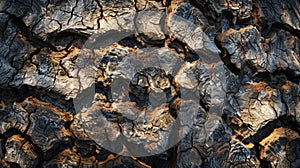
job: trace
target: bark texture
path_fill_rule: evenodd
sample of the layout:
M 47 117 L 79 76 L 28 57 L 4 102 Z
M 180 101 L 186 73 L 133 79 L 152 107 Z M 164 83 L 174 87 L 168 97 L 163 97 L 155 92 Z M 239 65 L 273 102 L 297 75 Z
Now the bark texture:
M 298 0 L 210 0 L 58 0 L 0 0 L 0 167 L 142 167 L 166 168 L 225 167 L 291 167 L 295 168 L 300 167 L 300 34 L 300 5 Z M 87 89 L 93 86 L 96 94 L 90 100 L 91 104 L 85 108 L 83 104 L 76 104 L 76 100 L 84 100 L 90 96 L 80 94 L 81 89 Z M 154 64 L 162 61 L 166 69 L 151 67 L 141 69 L 137 74 L 131 65 Z M 177 118 L 181 118 L 180 131 L 169 130 Z M 84 44 L 93 39 L 101 43 L 100 47 L 90 48 Z M 164 151 L 159 150 L 166 148 L 175 135 L 184 137 Z M 137 32 L 119 34 L 119 41 L 109 41 L 116 32 L 133 32 Z M 91 64 L 85 58 L 91 53 L 96 57 Z M 136 62 L 128 55 L 138 55 L 140 62 Z M 95 33 L 102 33 L 106 36 L 92 37 Z M 194 111 L 192 116 L 185 115 L 187 111 Z M 146 156 L 136 157 L 141 152 Z M 128 139 L 124 143 L 122 137 Z M 144 151 L 137 151 L 140 147 Z M 88 74 L 94 72 L 95 76 Z

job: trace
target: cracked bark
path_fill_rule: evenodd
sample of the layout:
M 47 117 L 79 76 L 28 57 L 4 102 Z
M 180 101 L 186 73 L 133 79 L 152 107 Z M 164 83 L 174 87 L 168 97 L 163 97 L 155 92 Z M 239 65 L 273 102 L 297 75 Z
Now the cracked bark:
M 187 167 L 300 167 L 300 99 L 300 79 L 299 2 L 295 0 L 277 0 L 272 1 L 257 0 L 227 1 L 173 0 L 154 1 L 148 0 L 114 0 L 110 1 L 98 0 L 64 0 L 60 1 L 48 0 L 2 0 L 0 6 L 0 167 Z M 86 72 L 95 72 L 95 95 L 92 106 L 81 113 L 77 113 L 73 100 L 78 96 L 79 88 L 89 88 L 81 78 L 85 75 L 84 70 L 79 71 L 77 66 L 85 64 L 85 59 L 79 56 L 81 52 L 90 53 L 91 49 L 98 58 Z M 134 155 L 137 141 L 149 153 L 157 151 L 173 137 L 183 133 L 166 131 L 175 120 L 183 116 L 181 127 L 188 126 L 188 131 L 181 141 L 162 153 L 143 157 L 123 156 L 124 151 L 120 144 L 111 145 L 112 152 L 101 146 L 108 141 L 119 143 L 118 139 L 123 136 L 129 139 L 124 145 L 131 146 L 126 149 Z M 154 60 L 156 56 L 165 55 L 161 60 L 168 66 L 163 70 L 153 68 L 143 69 L 135 74 L 128 55 L 139 54 L 145 64 Z M 107 33 L 107 40 L 102 42 L 102 48 L 87 48 L 84 44 L 96 32 Z M 111 35 L 121 30 L 125 32 L 137 31 L 134 35 L 121 34 L 122 40 L 115 42 L 109 39 Z M 121 86 L 116 92 L 125 92 L 117 98 L 111 88 L 116 83 Z M 180 111 L 196 109 L 194 117 L 187 117 Z M 106 125 L 112 136 L 108 136 L 98 125 Z M 183 94 L 191 94 L 200 100 L 195 102 Z M 138 111 L 146 108 L 148 112 L 142 114 Z M 149 104 L 155 100 L 164 104 Z M 142 115 L 144 120 L 138 120 Z

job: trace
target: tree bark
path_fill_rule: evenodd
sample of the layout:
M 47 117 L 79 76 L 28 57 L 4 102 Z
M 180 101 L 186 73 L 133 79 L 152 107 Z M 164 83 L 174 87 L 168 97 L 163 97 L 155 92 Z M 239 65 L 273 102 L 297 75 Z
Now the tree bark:
M 300 37 L 300 5 L 298 0 L 275 0 L 271 1 L 259 0 L 224 1 L 182 0 L 59 0 L 1 0 L 0 6 L 0 167 L 167 167 L 263 167 L 300 167 Z

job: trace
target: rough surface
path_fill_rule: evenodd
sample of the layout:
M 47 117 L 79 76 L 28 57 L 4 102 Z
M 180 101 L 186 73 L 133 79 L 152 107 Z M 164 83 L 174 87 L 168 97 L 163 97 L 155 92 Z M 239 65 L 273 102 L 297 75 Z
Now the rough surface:
M 225 0 L 105 0 L 0 0 L 0 167 L 138 167 L 142 168 L 233 167 L 291 167 L 295 168 L 300 167 L 300 40 L 300 5 L 298 0 Z

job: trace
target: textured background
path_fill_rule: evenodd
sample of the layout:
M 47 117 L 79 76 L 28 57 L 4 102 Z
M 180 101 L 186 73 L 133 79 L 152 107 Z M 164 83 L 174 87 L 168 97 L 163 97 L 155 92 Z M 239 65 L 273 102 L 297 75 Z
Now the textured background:
M 0 167 L 176 167 L 180 168 L 193 167 L 300 167 L 300 103 L 299 99 L 300 65 L 300 6 L 298 0 L 192 0 L 188 1 L 172 0 L 161 1 L 129 0 L 0 0 Z M 195 109 L 197 113 L 191 118 L 185 118 L 190 124 L 186 136 L 168 150 L 151 156 L 138 157 L 134 149 L 139 147 L 152 152 L 159 151 L 163 145 L 169 143 L 174 134 L 182 133 L 166 131 L 178 116 L 188 116 L 183 112 Z M 145 69 L 136 74 L 127 56 L 138 54 L 148 63 L 154 60 L 154 55 L 160 56 L 170 70 L 163 71 L 156 69 Z M 83 109 L 75 100 L 80 100 L 90 96 L 80 94 L 82 89 L 91 87 L 95 89 L 95 95 L 91 98 L 92 106 Z M 107 41 L 100 41 L 102 47 L 88 48 L 84 45 L 96 33 L 107 34 Z M 86 63 L 84 55 L 92 51 L 95 59 L 87 66 L 90 71 L 80 68 L 81 63 Z M 122 95 L 114 96 L 115 82 L 126 81 L 131 84 L 119 88 Z M 109 41 L 112 35 L 119 31 L 125 32 L 137 31 L 129 36 L 125 33 L 120 35 L 122 41 Z M 134 120 L 142 110 L 135 111 L 137 106 L 142 109 L 148 108 L 145 121 Z M 130 138 L 126 145 L 133 145 L 127 149 L 121 147 L 118 140 L 121 136 Z M 167 98 L 155 102 L 165 102 L 160 105 L 148 103 L 159 98 L 162 90 Z M 190 97 L 183 97 L 187 93 L 194 93 L 198 101 Z M 110 146 L 113 152 L 106 150 L 103 146 L 107 141 Z M 95 80 L 92 84 L 81 80 L 87 78 Z M 109 135 L 105 136 L 104 127 L 109 129 Z M 179 72 L 169 75 L 177 67 Z M 179 65 L 169 60 L 179 60 Z M 114 74 L 119 74 L 118 78 L 113 78 Z M 132 74 L 131 78 L 125 74 Z M 150 89 L 154 95 L 149 94 Z M 87 74 L 91 72 L 96 75 Z

